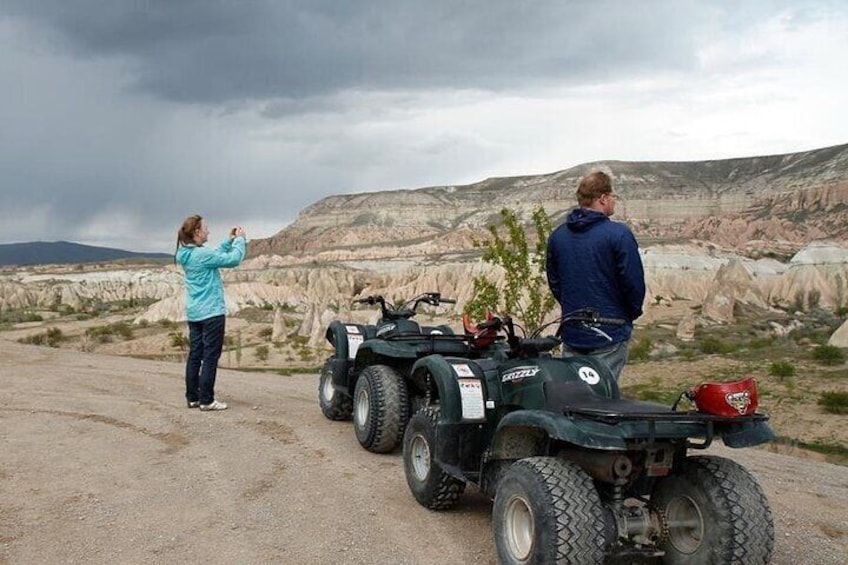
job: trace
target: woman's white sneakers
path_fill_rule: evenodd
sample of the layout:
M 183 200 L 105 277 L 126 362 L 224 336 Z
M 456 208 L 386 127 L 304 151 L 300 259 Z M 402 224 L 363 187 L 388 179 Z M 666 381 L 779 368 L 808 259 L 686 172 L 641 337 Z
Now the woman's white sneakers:
M 202 411 L 213 411 L 226 410 L 228 407 L 226 403 L 221 402 L 215 399 L 211 404 L 200 404 L 198 408 Z

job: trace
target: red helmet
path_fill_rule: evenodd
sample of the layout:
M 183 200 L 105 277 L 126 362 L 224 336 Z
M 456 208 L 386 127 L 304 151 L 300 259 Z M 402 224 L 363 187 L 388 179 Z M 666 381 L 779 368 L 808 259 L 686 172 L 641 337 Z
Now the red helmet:
M 724 383 L 706 383 L 696 386 L 688 392 L 687 396 L 694 401 L 699 412 L 721 416 L 731 417 L 748 415 L 754 413 L 758 407 L 758 397 L 755 377 L 749 377 L 742 380 Z

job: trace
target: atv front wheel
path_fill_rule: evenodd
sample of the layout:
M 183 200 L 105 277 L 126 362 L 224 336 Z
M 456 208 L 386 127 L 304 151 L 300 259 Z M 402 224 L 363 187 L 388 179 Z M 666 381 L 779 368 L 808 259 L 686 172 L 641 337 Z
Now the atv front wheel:
M 667 477 L 657 482 L 651 497 L 651 506 L 666 522 L 666 531 L 660 541 L 660 547 L 666 552 L 662 563 L 701 565 L 737 564 L 767 564 L 770 560 L 774 544 L 774 526 L 768 502 L 761 488 L 751 474 L 743 466 L 722 457 L 704 456 L 687 458 L 684 473 Z
M 498 555 L 501 563 L 519 565 L 550 563 L 563 563 L 577 565 L 601 565 L 605 559 L 604 514 L 600 498 L 591 478 L 574 463 L 551 457 L 532 457 L 517 461 L 506 470 L 498 484 L 493 509 L 493 526 Z
M 399 373 L 388 365 L 372 365 L 363 370 L 356 383 L 354 395 L 354 428 L 358 440 L 365 449 L 375 453 L 387 453 L 392 451 L 401 441 L 408 418 L 408 404 L 406 384 Z
M 352 398 L 342 393 L 335 388 L 333 384 L 332 361 L 333 357 L 329 357 L 325 363 L 321 371 L 318 389 L 320 407 L 325 417 L 331 420 L 349 420 L 352 413 L 353 405 Z
M 440 412 L 439 407 L 425 407 L 415 414 L 410 420 L 403 437 L 403 449 L 404 469 L 408 485 L 416 500 L 423 506 L 432 510 L 446 510 L 454 507 L 465 488 L 465 483 L 446 473 L 434 459 L 435 453 L 436 429 Z

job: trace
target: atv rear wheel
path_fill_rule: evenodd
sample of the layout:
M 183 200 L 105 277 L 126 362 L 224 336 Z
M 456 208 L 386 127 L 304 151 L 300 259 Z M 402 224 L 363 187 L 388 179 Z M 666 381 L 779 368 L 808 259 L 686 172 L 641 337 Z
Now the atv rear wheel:
M 403 449 L 404 469 L 408 485 L 417 501 L 423 506 L 432 510 L 446 510 L 454 507 L 465 488 L 465 483 L 446 473 L 434 459 L 435 452 L 436 430 L 440 412 L 439 408 L 430 406 L 422 409 L 410 419 L 403 437 Z
M 406 383 L 394 368 L 384 365 L 373 365 L 364 369 L 357 380 L 354 395 L 354 428 L 358 440 L 365 449 L 375 453 L 387 453 L 392 451 L 401 441 L 408 418 L 408 403 Z
M 333 357 L 329 357 L 325 363 L 321 371 L 318 389 L 320 407 L 325 417 L 331 420 L 346 420 L 350 419 L 353 408 L 353 401 L 351 397 L 338 391 L 333 384 L 332 361 Z
M 667 521 L 667 532 L 660 541 L 660 547 L 666 552 L 662 563 L 700 565 L 739 564 L 765 564 L 769 562 L 774 547 L 774 526 L 768 502 L 761 488 L 751 474 L 743 466 L 720 456 L 689 457 L 683 473 L 667 477 L 657 482 L 651 497 L 651 508 Z
M 520 460 L 507 469 L 498 484 L 493 509 L 493 526 L 499 560 L 505 564 L 519 564 L 564 563 L 576 565 L 602 564 L 605 558 L 604 513 L 600 498 L 590 477 L 574 463 L 551 457 L 532 457 Z

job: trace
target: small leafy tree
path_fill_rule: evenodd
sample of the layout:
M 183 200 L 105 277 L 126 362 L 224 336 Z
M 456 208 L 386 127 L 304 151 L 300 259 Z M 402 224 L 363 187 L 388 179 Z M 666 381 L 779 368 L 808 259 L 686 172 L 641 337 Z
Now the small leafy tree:
M 483 276 L 475 277 L 473 283 L 474 297 L 466 304 L 465 312 L 475 319 L 484 319 L 487 311 L 496 311 L 511 315 L 530 332 L 538 328 L 557 303 L 548 286 L 546 276 L 546 260 L 548 239 L 552 230 L 550 218 L 541 205 L 533 213 L 532 217 L 536 235 L 536 245 L 531 248 L 525 228 L 514 211 L 504 208 L 501 213 L 505 235 L 501 235 L 497 226 L 488 225 L 491 238 L 483 242 L 475 242 L 475 246 L 484 248 L 483 261 L 503 268 L 504 278 L 502 286 Z

